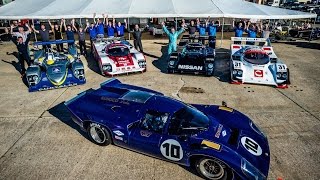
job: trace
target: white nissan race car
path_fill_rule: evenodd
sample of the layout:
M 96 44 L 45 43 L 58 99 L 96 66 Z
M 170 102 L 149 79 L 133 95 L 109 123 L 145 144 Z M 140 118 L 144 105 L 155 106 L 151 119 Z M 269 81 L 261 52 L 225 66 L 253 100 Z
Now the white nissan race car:
M 285 64 L 277 57 L 273 50 L 272 46 L 268 45 L 267 40 L 262 38 L 244 38 L 232 37 L 231 40 L 232 41 L 231 48 L 231 61 L 230 65 L 231 75 L 231 83 L 236 84 L 248 83 L 257 84 L 272 85 L 279 88 L 287 88 L 290 83 L 289 76 L 289 70 Z
M 128 41 L 122 40 L 118 38 L 99 38 L 94 42 L 93 51 L 94 58 L 98 61 L 99 67 L 102 75 L 111 76 L 122 74 L 126 74 L 136 72 L 146 72 L 146 60 L 145 56 L 134 48 Z

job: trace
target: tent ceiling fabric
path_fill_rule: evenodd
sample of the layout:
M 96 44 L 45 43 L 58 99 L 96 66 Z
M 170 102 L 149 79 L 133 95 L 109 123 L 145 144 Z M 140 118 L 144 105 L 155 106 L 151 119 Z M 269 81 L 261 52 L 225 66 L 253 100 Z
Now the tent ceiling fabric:
M 72 18 L 91 18 L 93 13 L 97 13 L 97 17 L 102 17 L 102 13 L 121 18 L 130 17 L 144 18 L 155 17 L 217 17 L 240 18 L 269 19 L 289 19 L 310 18 L 314 18 L 318 15 L 309 13 L 278 8 L 251 3 L 241 0 L 199 0 L 195 1 L 177 0 L 17 0 L 4 6 L 0 7 L 0 19 L 49 19 Z

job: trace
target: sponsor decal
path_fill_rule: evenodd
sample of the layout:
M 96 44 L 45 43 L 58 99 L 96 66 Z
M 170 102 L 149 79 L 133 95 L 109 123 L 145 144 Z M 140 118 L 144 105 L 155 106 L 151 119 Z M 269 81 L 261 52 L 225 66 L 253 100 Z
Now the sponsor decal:
M 149 136 L 153 134 L 152 133 L 148 131 L 144 130 L 141 130 L 140 133 L 141 136 L 146 137 L 151 137 Z
M 252 139 L 248 137 L 242 137 L 241 139 L 241 143 L 242 145 L 247 151 L 256 156 L 260 156 L 262 154 L 262 150 L 258 143 L 256 142 Z
M 119 136 L 123 136 L 125 134 L 118 130 L 112 132 Z
M 254 77 L 258 77 L 262 78 L 263 76 L 263 70 L 256 70 L 255 68 L 254 73 Z
M 173 161 L 180 161 L 183 157 L 183 150 L 179 142 L 173 139 L 167 139 L 161 144 L 160 149 L 162 155 L 166 158 Z
M 226 136 L 226 131 L 224 131 L 226 130 L 222 131 L 222 135 L 223 137 Z
M 118 136 L 113 137 L 118 140 L 123 141 L 123 138 Z
M 229 112 L 233 112 L 233 109 L 229 107 L 224 106 L 220 106 L 219 109 L 220 110 L 228 111 Z
M 102 101 L 107 101 L 115 103 L 126 104 L 124 105 L 129 105 L 131 104 L 127 101 L 114 98 L 102 97 L 101 98 Z
M 210 141 L 204 140 L 200 143 L 203 145 L 207 145 L 206 146 L 214 149 L 219 151 L 221 149 L 221 145 Z
M 53 67 L 52 70 L 53 73 L 60 73 L 61 72 L 61 68 L 59 67 Z
M 216 138 L 219 138 L 223 127 L 223 125 L 219 124 L 218 128 L 215 135 Z
M 196 70 L 200 71 L 203 70 L 203 66 L 199 66 L 187 65 L 180 65 L 179 64 L 178 69 L 192 70 Z

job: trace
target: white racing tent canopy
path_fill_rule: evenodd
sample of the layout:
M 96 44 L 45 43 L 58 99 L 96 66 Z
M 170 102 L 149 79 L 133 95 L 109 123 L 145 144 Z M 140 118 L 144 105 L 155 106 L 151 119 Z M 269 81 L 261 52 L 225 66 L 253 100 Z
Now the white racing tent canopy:
M 135 17 L 139 18 L 160 17 L 215 17 L 261 19 L 291 19 L 314 18 L 318 15 L 309 13 L 278 8 L 251 3 L 241 0 L 197 0 L 193 1 L 179 0 L 17 0 L 0 8 L 0 19 L 39 19 L 82 18 L 92 18 L 93 13 L 97 13 L 97 17 L 102 17 L 102 14 L 107 14 L 116 18 L 126 18 Z

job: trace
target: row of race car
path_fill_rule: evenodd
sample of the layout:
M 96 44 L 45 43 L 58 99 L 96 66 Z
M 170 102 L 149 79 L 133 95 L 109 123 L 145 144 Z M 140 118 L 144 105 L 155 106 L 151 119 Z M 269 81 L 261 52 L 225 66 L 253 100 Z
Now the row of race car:
M 280 88 L 287 88 L 290 83 L 289 70 L 285 64 L 276 56 L 271 45 L 266 39 L 258 38 L 237 38 L 233 37 L 231 40 L 230 52 L 231 56 L 230 61 L 230 75 L 231 83 L 236 84 L 248 83 L 270 85 Z M 26 75 L 30 92 L 34 91 L 51 89 L 82 84 L 86 82 L 83 65 L 78 55 L 75 47 L 71 46 L 68 49 L 68 54 L 63 54 L 57 53 L 50 49 L 46 51 L 42 49 L 35 49 L 34 58 L 34 64 L 27 69 Z M 144 72 L 147 70 L 146 63 L 146 58 L 143 53 L 136 50 L 128 41 L 118 38 L 97 38 L 93 45 L 93 52 L 94 58 L 98 63 L 101 74 L 107 76 L 111 76 L 139 72 Z M 167 73 L 187 73 L 202 74 L 208 76 L 214 76 L 216 53 L 215 49 L 201 43 L 199 38 L 184 36 L 179 43 L 177 52 L 172 53 L 168 60 Z M 52 41 L 48 42 L 36 42 L 34 46 L 43 45 L 69 43 L 69 41 Z M 201 37 L 201 41 L 206 40 Z
M 235 179 L 267 179 L 270 161 L 270 152 L 267 137 L 247 116 L 225 105 L 210 105 L 188 104 L 166 96 L 159 92 L 144 88 L 125 84 L 116 79 L 111 79 L 101 84 L 99 89 L 90 89 L 65 102 L 74 122 L 86 131 L 91 141 L 102 146 L 112 144 L 177 164 L 195 168 L 201 177 L 208 179 L 220 180 Z M 289 82 L 289 71 L 287 67 L 275 54 L 272 47 L 266 39 L 252 38 L 232 38 L 230 65 L 230 74 L 231 82 L 237 84 L 246 83 L 265 84 L 285 88 Z M 28 68 L 26 74 L 29 87 L 29 91 L 45 90 L 82 84 L 86 82 L 84 67 L 74 47 L 70 46 L 67 54 L 59 54 L 50 49 L 46 51 L 39 49 L 34 50 L 34 64 Z M 139 52 L 127 41 L 115 38 L 107 39 L 102 38 L 96 40 L 93 45 L 93 55 L 98 64 L 102 75 L 110 76 L 129 73 L 146 71 L 146 59 L 143 53 Z M 195 38 L 183 37 L 180 41 L 177 52 L 170 54 L 167 67 L 168 73 L 187 73 L 202 74 L 208 76 L 214 75 L 215 68 L 216 50 L 203 44 Z M 65 43 L 70 43 L 70 41 L 53 41 L 51 42 L 36 42 L 35 46 L 42 45 Z

